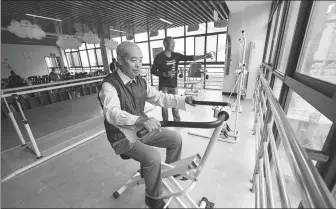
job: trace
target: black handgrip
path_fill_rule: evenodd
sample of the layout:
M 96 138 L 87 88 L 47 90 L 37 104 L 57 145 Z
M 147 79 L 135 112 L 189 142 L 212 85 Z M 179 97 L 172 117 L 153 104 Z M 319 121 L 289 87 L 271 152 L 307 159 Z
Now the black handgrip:
M 220 125 L 229 118 L 229 113 L 225 112 L 227 111 L 222 111 L 218 113 L 218 118 L 216 121 L 206 122 L 185 122 L 165 121 L 160 121 L 161 127 L 180 127 L 197 128 L 210 129 L 218 127 Z M 148 130 L 144 128 L 140 130 L 136 133 L 136 134 L 138 138 L 142 138 L 144 136 L 148 133 Z
M 206 101 L 199 101 L 193 100 L 192 103 L 197 105 L 201 105 L 216 106 L 227 106 L 231 107 L 232 106 L 228 103 L 226 102 L 222 102 Z

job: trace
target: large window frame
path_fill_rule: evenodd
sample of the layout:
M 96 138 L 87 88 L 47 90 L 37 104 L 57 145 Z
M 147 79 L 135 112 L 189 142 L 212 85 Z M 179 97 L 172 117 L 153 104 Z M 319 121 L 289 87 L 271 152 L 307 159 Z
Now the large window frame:
M 67 62 L 69 67 L 68 67 L 70 72 L 73 71 L 77 72 L 78 71 L 86 71 L 99 70 L 103 69 L 103 61 L 100 66 L 97 54 L 98 53 L 100 57 L 102 57 L 100 44 L 94 45 L 94 47 L 88 49 L 87 44 L 83 42 L 82 44 L 86 47 L 83 49 L 76 49 L 78 50 L 70 49 L 64 50 L 65 56 Z M 85 67 L 83 66 L 82 57 L 80 54 L 80 52 L 82 52 L 85 51 L 87 56 L 89 66 L 87 67 Z M 91 50 L 93 50 L 94 54 L 95 63 L 97 63 L 97 65 L 95 65 L 90 61 L 89 52 Z M 74 53 L 77 53 L 78 55 L 79 63 L 78 67 L 77 65 L 74 65 Z M 99 53 L 100 51 L 100 55 Z
M 266 57 L 266 51 L 269 46 L 271 38 L 269 33 L 271 24 L 269 24 L 268 31 L 266 36 L 262 68 L 265 68 L 264 72 L 268 71 L 271 75 L 270 80 L 270 87 L 273 88 L 275 78 L 279 79 L 282 82 L 279 99 L 278 101 L 286 114 L 290 105 L 291 92 L 294 92 L 306 101 L 318 111 L 330 120 L 332 124 L 322 149 L 322 150 L 317 151 L 328 156 L 329 160 L 325 163 L 317 162 L 316 165 L 317 169 L 330 191 L 335 187 L 336 181 L 336 113 L 335 109 L 336 105 L 336 85 L 319 80 L 297 72 L 299 63 L 298 61 L 302 54 L 303 45 L 308 29 L 310 23 L 310 19 L 315 5 L 318 1 L 301 1 L 300 4 L 296 23 L 289 23 L 292 24 L 296 24 L 287 62 L 284 72 L 279 71 L 279 57 L 281 57 L 281 49 L 284 38 L 284 32 L 286 27 L 288 27 L 287 22 L 288 10 L 293 2 L 289 1 L 283 1 L 284 5 L 284 11 L 282 16 L 276 16 L 271 20 L 278 22 L 272 26 L 275 27 L 280 26 L 278 39 L 273 41 L 273 52 L 269 54 L 275 53 L 274 60 L 270 63 L 271 59 Z M 273 1 L 270 13 L 274 12 L 275 4 L 279 3 L 279 1 Z M 276 130 L 274 135 L 277 135 Z

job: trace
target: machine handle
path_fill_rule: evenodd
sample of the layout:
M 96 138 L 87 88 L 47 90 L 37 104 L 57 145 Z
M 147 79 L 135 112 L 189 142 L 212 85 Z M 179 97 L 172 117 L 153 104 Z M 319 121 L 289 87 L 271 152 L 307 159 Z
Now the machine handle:
M 224 107 L 223 110 L 218 113 L 218 117 L 217 120 L 208 122 L 186 122 L 178 121 L 180 122 L 170 121 L 160 121 L 161 127 L 176 127 L 195 128 L 210 129 L 215 128 L 221 125 L 224 121 L 228 120 L 230 114 Z M 215 106 L 213 105 L 222 106 L 230 106 L 228 103 L 224 102 L 220 102 L 200 101 L 193 101 L 193 104 L 206 105 Z M 136 134 L 138 138 L 142 138 L 144 136 L 148 133 L 148 129 L 142 128 L 144 129 L 138 130 Z

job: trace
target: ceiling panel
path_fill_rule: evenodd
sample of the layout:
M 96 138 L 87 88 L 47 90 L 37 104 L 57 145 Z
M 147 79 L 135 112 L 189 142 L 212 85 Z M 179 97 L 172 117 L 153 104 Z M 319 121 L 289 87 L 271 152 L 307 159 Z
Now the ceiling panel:
M 105 27 L 112 27 L 119 30 L 129 31 L 129 28 L 134 28 L 135 33 L 145 32 L 148 25 L 151 30 L 183 26 L 184 24 L 188 25 L 213 21 L 213 9 L 217 10 L 221 19 L 228 18 L 229 12 L 227 5 L 224 1 L 202 1 L 196 0 L 164 1 L 144 0 L 140 1 L 130 0 L 90 1 L 86 0 L 82 1 L 74 0 L 69 1 L 61 0 L 15 0 L 2 0 L 1 5 L 2 27 L 7 27 L 12 19 L 20 20 L 25 19 L 38 24 L 47 32 L 51 33 L 55 33 L 54 21 L 26 16 L 25 14 L 28 13 L 62 20 L 62 29 L 63 33 L 74 34 L 73 23 L 76 22 L 87 24 L 90 28 L 95 27 L 100 23 L 104 23 Z M 174 23 L 170 25 L 159 20 L 160 17 Z

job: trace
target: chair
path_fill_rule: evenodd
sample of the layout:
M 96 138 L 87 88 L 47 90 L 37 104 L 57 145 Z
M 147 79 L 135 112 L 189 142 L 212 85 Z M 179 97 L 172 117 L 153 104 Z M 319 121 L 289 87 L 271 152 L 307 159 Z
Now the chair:
M 29 103 L 29 104 L 32 109 L 36 107 L 41 107 L 42 105 L 42 104 L 38 97 L 29 97 L 27 98 Z
M 44 106 L 48 105 L 52 103 L 51 101 L 51 97 L 50 99 L 49 94 L 42 94 L 44 95 L 40 95 L 39 98 L 43 106 Z
M 201 63 L 193 62 L 195 63 L 191 63 L 188 71 L 188 75 L 187 79 L 184 83 L 190 87 L 186 89 L 185 92 L 186 95 L 192 95 L 196 96 L 203 91 L 203 86 L 205 77 L 207 80 L 208 76 L 204 74 L 207 72 L 207 71 L 202 68 L 202 64 Z

